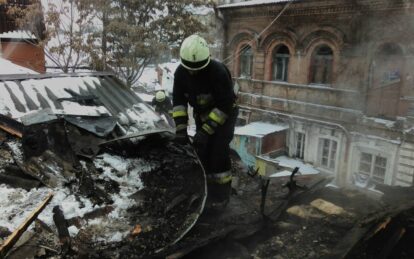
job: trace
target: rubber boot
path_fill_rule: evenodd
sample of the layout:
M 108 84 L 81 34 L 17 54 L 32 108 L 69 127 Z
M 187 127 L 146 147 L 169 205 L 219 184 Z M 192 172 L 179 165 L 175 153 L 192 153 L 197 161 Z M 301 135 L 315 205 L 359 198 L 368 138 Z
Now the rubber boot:
M 208 191 L 206 204 L 205 209 L 213 213 L 218 213 L 224 210 L 229 202 L 231 191 L 231 181 L 228 182 L 223 184 L 222 184 L 214 182 L 208 183 L 207 186 Z

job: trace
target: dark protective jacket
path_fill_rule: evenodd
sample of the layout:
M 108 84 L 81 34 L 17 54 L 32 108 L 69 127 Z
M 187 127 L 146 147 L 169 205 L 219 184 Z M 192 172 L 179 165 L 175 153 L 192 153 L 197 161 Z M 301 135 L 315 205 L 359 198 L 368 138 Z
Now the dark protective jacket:
M 168 114 L 172 113 L 172 105 L 171 100 L 167 95 L 164 100 L 164 101 L 161 102 L 157 101 L 155 97 L 153 98 L 151 103 L 153 107 L 154 107 L 156 112 Z
M 194 110 L 194 118 L 196 122 L 197 130 L 201 128 L 206 131 L 209 135 L 213 135 L 217 129 L 221 127 L 225 122 L 233 113 L 235 106 L 236 96 L 233 89 L 233 84 L 230 72 L 224 64 L 215 60 L 211 60 L 207 67 L 192 74 L 180 64 L 175 73 L 173 91 L 173 115 L 177 128 L 177 132 L 186 129 L 188 120 L 187 109 L 187 104 L 190 104 Z

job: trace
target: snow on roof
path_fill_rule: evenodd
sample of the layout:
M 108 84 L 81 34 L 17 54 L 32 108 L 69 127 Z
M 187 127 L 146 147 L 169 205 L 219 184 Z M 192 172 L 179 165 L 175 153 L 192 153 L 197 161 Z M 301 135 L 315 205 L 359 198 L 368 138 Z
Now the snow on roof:
M 257 5 L 274 4 L 281 3 L 299 1 L 297 0 L 252 0 L 248 1 L 245 1 L 237 3 L 226 4 L 218 6 L 218 8 L 225 8 L 240 7 L 253 6 Z
M 298 159 L 291 158 L 286 156 L 280 156 L 276 158 L 270 158 L 270 157 L 266 155 L 263 155 L 258 157 L 266 161 L 272 162 L 277 164 L 281 167 L 283 167 L 292 170 L 283 170 L 279 172 L 277 172 L 271 175 L 271 177 L 291 176 L 292 171 L 295 167 L 299 167 L 299 175 L 312 175 L 317 174 L 320 172 L 318 170 L 314 168 L 311 164 L 306 164 L 302 161 Z
M 30 40 L 37 39 L 35 35 L 29 31 L 17 30 L 15 31 L 11 31 L 3 33 L 0 34 L 0 39 L 28 39 Z
M 15 64 L 10 61 L 3 58 L 0 58 L 0 75 L 13 74 L 38 74 L 38 73 L 34 71 L 29 69 Z
M 134 92 L 138 95 L 139 99 L 140 98 L 145 102 L 150 102 L 148 103 L 152 102 L 152 101 L 154 97 L 154 96 L 149 94 L 143 93 Z
M 100 117 L 109 114 L 118 119 L 119 126 L 125 135 L 129 135 L 142 131 L 156 128 L 161 118 L 133 92 L 122 85 L 110 75 L 102 74 L 91 74 L 85 75 L 69 74 L 53 75 L 50 74 L 46 75 L 32 75 L 27 79 L 22 79 L 18 80 L 12 76 L 0 76 L 0 114 L 5 115 L 17 120 L 24 116 L 37 111 L 51 110 L 52 114 L 63 115 L 88 116 L 96 116 Z M 92 106 L 85 105 L 80 102 L 76 101 L 77 96 L 82 97 L 92 97 L 98 100 L 99 104 Z
M 240 127 L 236 127 L 235 132 L 236 135 L 250 136 L 255 137 L 261 138 L 269 134 L 282 131 L 288 129 L 289 127 L 288 125 L 283 123 L 279 124 L 273 124 L 262 122 L 254 122 L 247 125 Z
M 187 7 L 187 10 L 193 14 L 194 15 L 199 15 L 203 16 L 207 15 L 211 13 L 214 13 L 214 9 L 209 7 L 203 6 L 195 7 L 192 5 L 191 5 Z

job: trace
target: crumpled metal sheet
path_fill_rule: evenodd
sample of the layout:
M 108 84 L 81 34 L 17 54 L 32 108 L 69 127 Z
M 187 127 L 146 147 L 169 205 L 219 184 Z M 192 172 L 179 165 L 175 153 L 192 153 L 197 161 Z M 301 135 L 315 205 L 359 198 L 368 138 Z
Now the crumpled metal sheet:
M 105 117 L 89 117 L 69 116 L 65 116 L 64 119 L 68 122 L 78 127 L 86 130 L 100 137 L 105 137 L 109 135 L 114 129 L 117 123 L 117 119 L 111 116 Z

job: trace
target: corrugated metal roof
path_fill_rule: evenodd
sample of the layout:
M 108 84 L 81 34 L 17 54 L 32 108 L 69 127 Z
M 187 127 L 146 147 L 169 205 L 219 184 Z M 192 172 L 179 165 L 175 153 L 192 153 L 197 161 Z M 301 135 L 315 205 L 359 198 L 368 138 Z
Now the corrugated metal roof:
M 0 34 L 0 39 L 29 39 L 33 40 L 37 39 L 35 35 L 29 31 L 17 30 L 15 31 L 11 31 L 3 33 Z
M 247 7 L 261 5 L 276 4 L 283 3 L 301 1 L 299 0 L 249 0 L 251 1 L 246 1 L 235 3 L 229 4 L 225 4 L 217 7 L 221 9 L 228 8 Z
M 288 124 L 282 123 L 274 124 L 263 122 L 253 122 L 251 123 L 241 127 L 236 127 L 234 135 L 249 136 L 261 138 L 269 134 L 277 132 L 283 131 L 289 128 Z
M 69 115 L 95 117 L 114 116 L 118 121 L 118 125 L 122 135 L 130 135 L 145 130 L 149 130 L 164 126 L 163 121 L 154 110 L 143 101 L 133 92 L 111 74 L 99 73 L 89 73 L 87 74 L 66 74 L 58 75 L 54 74 L 44 75 L 0 75 L 0 113 L 17 120 L 31 113 L 41 111 L 48 109 L 56 115 L 61 116 Z M 83 99 L 95 102 L 96 105 L 82 101 L 75 101 L 76 98 Z

